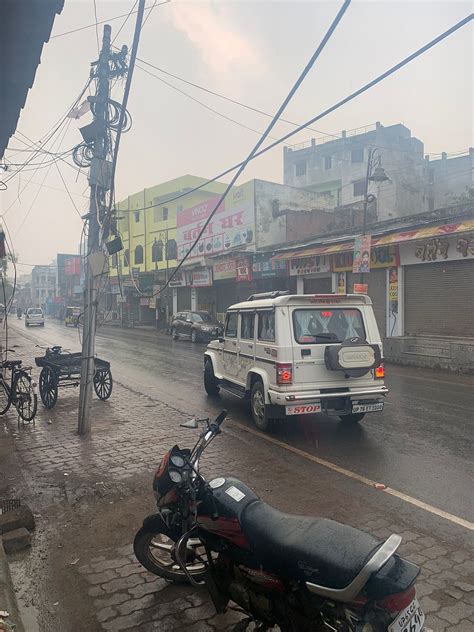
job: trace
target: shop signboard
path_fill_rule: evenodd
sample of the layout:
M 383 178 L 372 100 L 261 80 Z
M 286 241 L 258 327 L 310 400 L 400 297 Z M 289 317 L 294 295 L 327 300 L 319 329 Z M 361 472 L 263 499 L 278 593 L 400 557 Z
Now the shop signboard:
M 64 274 L 67 276 L 71 276 L 75 275 L 80 276 L 81 272 L 81 256 L 71 257 L 64 261 Z
M 329 261 L 329 257 L 325 255 L 316 255 L 318 256 L 307 257 L 299 259 L 294 259 L 290 260 L 290 276 L 296 276 L 321 273 L 326 273 L 330 271 Z
M 181 287 L 185 287 L 187 284 L 186 276 L 185 271 L 180 270 L 182 271 L 177 271 L 174 276 L 170 279 L 169 283 L 169 287 L 174 288 Z
M 141 306 L 149 307 L 149 297 L 141 297 L 139 300 L 140 307 Z
M 243 257 L 236 260 L 236 282 L 248 282 L 252 281 L 252 263 L 248 257 Z
M 352 271 L 354 273 L 366 273 L 370 272 L 371 237 L 371 235 L 361 235 L 354 238 L 354 247 Z
M 288 269 L 286 260 L 280 260 L 265 258 L 253 262 L 252 269 L 254 279 L 280 276 L 287 276 L 287 271 Z
M 236 263 L 235 259 L 226 259 L 228 260 L 221 261 L 214 263 L 213 268 L 213 274 L 214 280 L 218 280 L 235 279 L 236 275 Z
M 370 268 L 385 268 L 399 265 L 399 259 L 398 246 L 394 245 L 377 248 L 372 248 L 370 255 Z M 332 270 L 335 272 L 345 272 L 353 270 L 353 261 L 354 253 L 351 251 L 337 253 L 332 255 Z
M 207 257 L 228 251 L 233 248 L 246 249 L 254 245 L 255 241 L 255 220 L 254 183 L 252 181 L 239 187 L 234 188 L 227 197 L 224 203 L 220 204 L 195 247 L 192 246 L 200 234 L 219 201 L 219 196 L 213 197 L 192 207 L 181 210 L 177 215 L 177 235 L 178 259 L 182 260 L 186 254 L 191 250 L 188 258 L 193 261 L 202 260 Z
M 357 283 L 353 285 L 353 293 L 358 294 L 368 294 L 368 284 L 358 283 Z
M 207 287 L 212 286 L 212 269 L 207 267 L 206 268 L 195 270 L 188 272 L 188 285 L 193 288 L 200 287 Z
M 450 261 L 468 259 L 474 258 L 474 234 L 469 233 L 450 237 L 435 237 L 430 239 L 402 244 L 400 247 L 400 261 L 401 265 L 410 265 L 424 263 Z

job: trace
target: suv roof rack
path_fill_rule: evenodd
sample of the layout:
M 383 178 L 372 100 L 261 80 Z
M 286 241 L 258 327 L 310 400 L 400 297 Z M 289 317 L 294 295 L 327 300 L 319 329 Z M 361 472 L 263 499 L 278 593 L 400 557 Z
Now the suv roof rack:
M 287 290 L 282 291 L 278 290 L 275 290 L 277 291 L 272 291 L 268 292 L 253 294 L 246 300 L 250 301 L 264 299 L 272 299 L 276 298 L 280 296 L 288 295 L 291 293 Z

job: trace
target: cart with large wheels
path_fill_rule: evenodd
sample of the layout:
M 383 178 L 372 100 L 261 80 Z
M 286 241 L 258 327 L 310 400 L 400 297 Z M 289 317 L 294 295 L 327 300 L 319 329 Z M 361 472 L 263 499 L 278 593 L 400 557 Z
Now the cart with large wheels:
M 42 402 L 47 409 L 53 408 L 57 401 L 59 388 L 76 387 L 80 384 L 81 365 L 82 353 L 75 353 L 63 352 L 61 346 L 55 346 L 47 349 L 45 355 L 35 358 L 36 365 L 42 368 L 39 379 L 39 390 Z M 109 362 L 95 357 L 95 368 L 93 380 L 93 385 L 97 397 L 103 401 L 107 400 L 111 396 L 113 388 L 113 380 Z

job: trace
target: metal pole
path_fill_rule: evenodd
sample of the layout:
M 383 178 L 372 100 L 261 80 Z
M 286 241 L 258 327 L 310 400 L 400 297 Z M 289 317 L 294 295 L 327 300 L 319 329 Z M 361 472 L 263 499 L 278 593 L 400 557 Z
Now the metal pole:
M 95 338 L 97 321 L 98 277 L 94 277 L 87 258 L 100 250 L 100 235 L 99 214 L 102 210 L 103 189 L 90 178 L 89 233 L 87 242 L 85 304 L 82 349 L 81 372 L 78 424 L 78 433 L 83 436 L 91 431 L 91 423 L 90 410 L 95 363 L 94 359 L 95 351 Z M 106 128 L 110 81 L 111 28 L 108 24 L 104 25 L 102 47 L 97 66 L 97 88 L 94 111 L 94 121 L 97 126 L 97 131 L 93 146 L 93 158 L 104 160 L 107 154 L 107 145 Z
M 365 184 L 364 202 L 363 211 L 363 221 L 362 234 L 364 237 L 366 233 L 367 221 L 368 196 L 369 180 L 371 173 L 373 154 L 375 150 L 373 147 L 369 151 Z M 362 285 L 364 281 L 364 275 L 361 271 L 359 281 Z

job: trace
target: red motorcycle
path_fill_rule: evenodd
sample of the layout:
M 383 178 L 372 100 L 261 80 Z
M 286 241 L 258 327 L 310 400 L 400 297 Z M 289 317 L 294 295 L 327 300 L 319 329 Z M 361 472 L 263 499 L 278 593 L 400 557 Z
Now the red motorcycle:
M 317 632 L 321 631 L 362 632 L 420 632 L 423 628 L 424 614 L 416 598 L 414 584 L 420 568 L 395 554 L 402 538 L 393 534 L 384 542 L 362 531 L 325 518 L 289 515 L 272 508 L 243 483 L 233 477 L 220 477 L 207 482 L 199 472 L 199 462 L 204 451 L 218 434 L 226 415 L 225 410 L 214 420 L 192 420 L 181 425 L 188 428 L 197 428 L 200 421 L 206 425 L 192 450 L 173 447 L 163 458 L 154 478 L 153 487 L 159 511 L 146 518 L 134 541 L 135 556 L 152 573 L 172 581 L 206 585 L 218 613 L 224 612 L 231 601 L 246 615 L 234 630 L 269 630 L 277 626 L 283 632 Z

